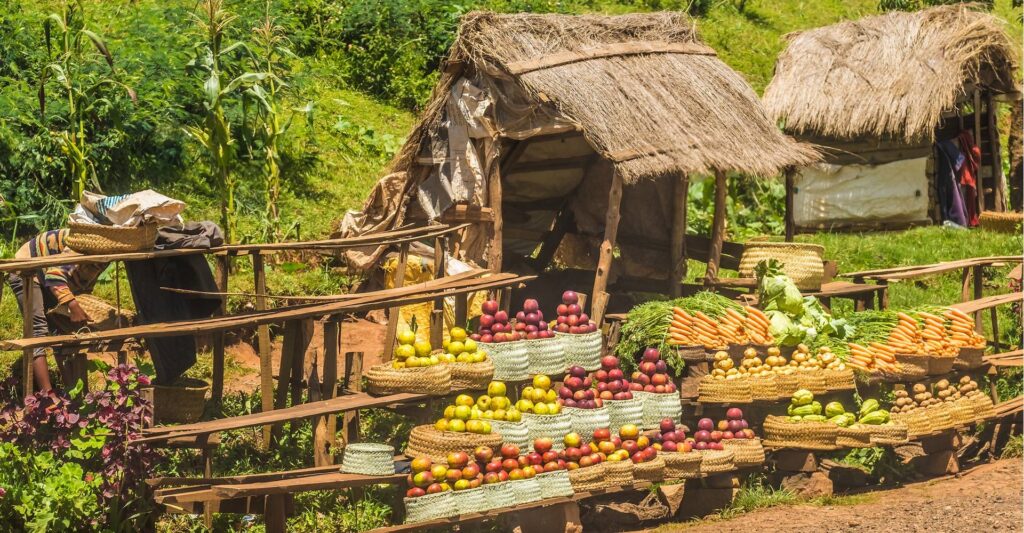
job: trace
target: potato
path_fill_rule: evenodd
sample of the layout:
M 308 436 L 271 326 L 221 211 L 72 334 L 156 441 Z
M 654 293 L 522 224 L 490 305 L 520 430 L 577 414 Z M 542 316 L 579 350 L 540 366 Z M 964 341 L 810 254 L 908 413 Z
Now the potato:
M 943 379 L 936 383 L 936 388 L 940 390 L 944 390 L 948 388 L 949 388 L 950 384 L 948 380 L 947 379 Z
M 923 384 L 922 383 L 918 383 L 913 385 L 913 392 L 918 393 L 923 393 L 927 391 L 927 387 Z

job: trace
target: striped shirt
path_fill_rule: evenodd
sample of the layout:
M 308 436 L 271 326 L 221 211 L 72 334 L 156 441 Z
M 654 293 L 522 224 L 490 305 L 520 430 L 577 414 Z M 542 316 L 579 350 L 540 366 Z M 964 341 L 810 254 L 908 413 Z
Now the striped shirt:
M 85 263 L 81 264 L 52 266 L 44 269 L 42 287 L 49 289 L 57 300 L 58 304 L 65 304 L 74 299 L 76 294 L 91 292 L 98 278 L 107 267 L 107 263 L 96 264 Z M 27 258 L 46 257 L 61 254 L 67 249 L 65 243 L 69 229 L 47 231 L 34 237 L 23 245 L 14 256 L 18 258 Z

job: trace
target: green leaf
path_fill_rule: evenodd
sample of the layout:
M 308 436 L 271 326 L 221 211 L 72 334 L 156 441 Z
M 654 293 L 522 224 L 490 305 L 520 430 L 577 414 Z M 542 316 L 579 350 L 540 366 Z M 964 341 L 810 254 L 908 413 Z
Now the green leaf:
M 114 60 L 104 40 L 98 34 L 86 29 L 82 29 L 80 32 L 90 39 L 97 49 L 104 57 L 107 63 L 112 70 L 114 67 Z

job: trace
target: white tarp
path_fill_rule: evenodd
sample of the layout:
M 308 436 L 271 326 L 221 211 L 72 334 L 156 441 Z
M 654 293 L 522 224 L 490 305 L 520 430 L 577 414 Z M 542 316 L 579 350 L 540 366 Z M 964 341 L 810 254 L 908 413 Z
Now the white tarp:
M 800 227 L 822 227 L 864 224 L 880 222 L 908 222 L 928 220 L 928 186 L 926 172 L 926 158 L 915 158 L 878 165 L 835 165 L 823 164 L 802 168 L 794 179 L 796 190 L 794 197 L 794 223 Z

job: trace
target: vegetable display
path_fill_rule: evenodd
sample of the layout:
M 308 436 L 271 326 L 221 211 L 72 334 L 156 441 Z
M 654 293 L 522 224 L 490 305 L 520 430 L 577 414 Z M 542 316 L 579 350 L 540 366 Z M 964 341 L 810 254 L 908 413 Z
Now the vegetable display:
M 915 354 L 950 357 L 955 357 L 961 347 L 985 347 L 985 338 L 974 331 L 974 319 L 954 308 L 932 307 L 904 312 L 890 310 L 882 311 L 869 310 L 856 313 L 849 318 L 855 332 L 848 340 L 850 353 L 849 364 L 860 370 L 892 372 L 897 371 L 895 354 Z
M 653 347 L 667 353 L 669 346 L 682 344 L 682 342 L 671 342 L 669 327 L 675 318 L 674 307 L 684 310 L 690 315 L 695 316 L 700 313 L 707 317 L 712 323 L 725 314 L 727 310 L 739 311 L 743 308 L 737 302 L 718 294 L 706 290 L 695 295 L 666 301 L 651 301 L 637 306 L 629 311 L 626 322 L 622 326 L 620 339 L 615 351 L 620 357 L 633 358 L 648 347 Z M 716 324 L 713 329 L 709 326 L 705 328 L 710 340 L 716 341 L 712 348 L 720 347 Z
M 895 398 L 894 404 L 889 411 L 893 413 L 908 413 L 918 409 L 955 401 L 973 392 L 978 391 L 978 384 L 969 376 L 962 376 L 958 383 L 953 383 L 946 379 L 941 379 L 934 384 L 934 388 L 923 382 L 913 384 L 910 391 L 901 389 L 893 391 Z
M 669 327 L 669 345 L 703 346 L 710 349 L 723 347 L 728 344 L 746 344 L 751 342 L 762 345 L 772 343 L 774 339 L 770 331 L 771 323 L 768 317 L 758 309 L 749 306 L 740 310 L 729 308 L 725 309 L 721 316 L 715 319 L 697 309 L 692 315 L 680 306 L 672 308 L 672 317 Z
M 803 297 L 794 283 L 781 272 L 781 264 L 773 259 L 760 262 L 755 268 L 760 306 L 770 321 L 771 326 L 769 332 L 779 345 L 794 346 L 801 343 L 810 342 L 820 335 L 826 335 L 840 339 L 849 335 L 850 329 L 844 319 L 833 319 L 815 297 Z

